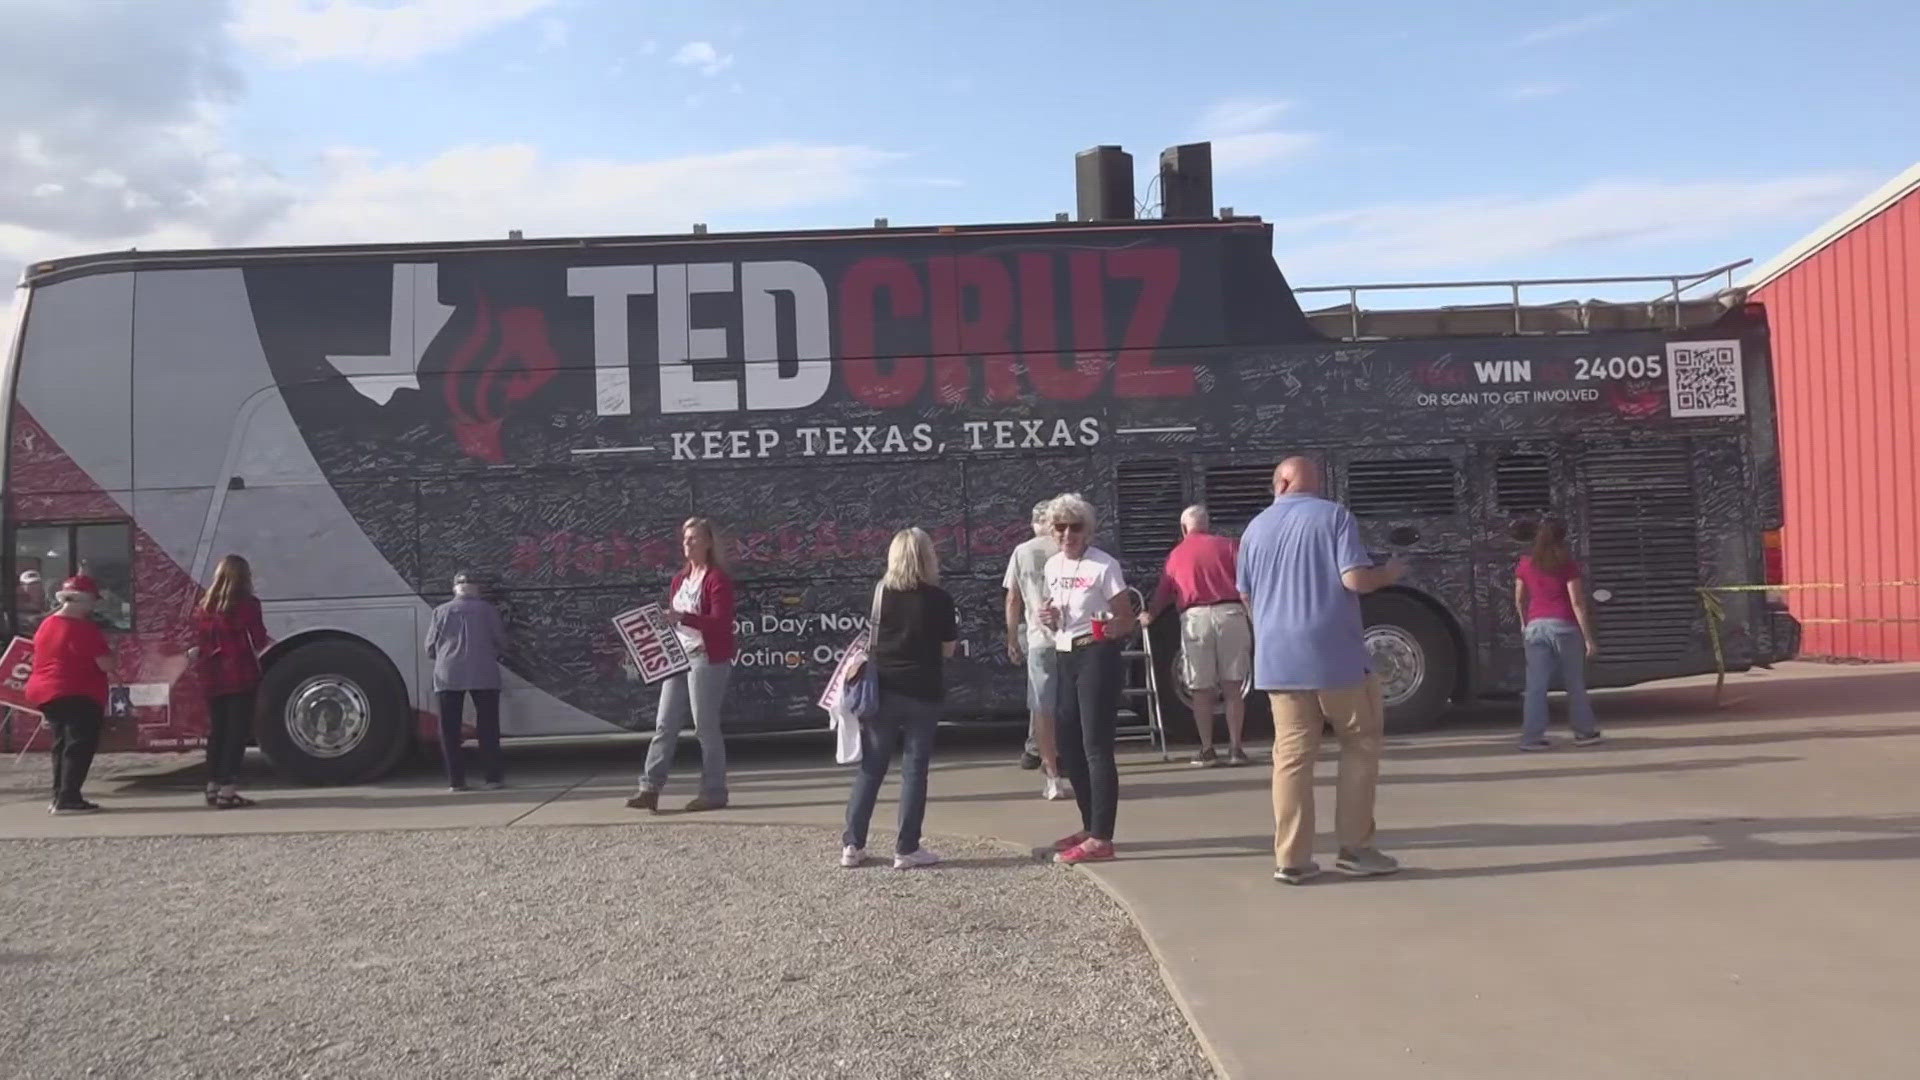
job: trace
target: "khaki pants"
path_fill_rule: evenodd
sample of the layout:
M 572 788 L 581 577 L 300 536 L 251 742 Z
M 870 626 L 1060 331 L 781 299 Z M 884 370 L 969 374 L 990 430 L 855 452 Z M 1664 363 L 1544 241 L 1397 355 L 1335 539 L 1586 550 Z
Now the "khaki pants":
M 1341 746 L 1338 773 L 1336 829 L 1341 850 L 1353 851 L 1371 846 L 1375 830 L 1374 809 L 1384 729 L 1384 708 L 1378 679 L 1370 674 L 1362 684 L 1335 690 L 1269 692 L 1275 733 L 1272 792 L 1276 824 L 1275 851 L 1278 868 L 1303 868 L 1311 862 L 1315 837 L 1314 773 L 1323 725 L 1332 724 Z

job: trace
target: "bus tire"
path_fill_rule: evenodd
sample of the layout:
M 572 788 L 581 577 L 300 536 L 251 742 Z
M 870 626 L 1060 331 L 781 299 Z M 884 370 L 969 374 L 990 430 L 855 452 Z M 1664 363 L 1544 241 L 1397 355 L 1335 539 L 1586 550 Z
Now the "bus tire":
M 1364 631 L 1373 671 L 1380 677 L 1386 704 L 1385 726 L 1388 733 L 1401 734 L 1429 730 L 1438 724 L 1448 709 L 1458 679 L 1460 659 L 1456 640 L 1437 612 L 1419 599 L 1402 593 L 1387 592 L 1368 595 L 1362 602 Z
M 296 646 L 268 667 L 261 686 L 262 709 L 256 727 L 256 743 L 275 768 L 285 776 L 307 784 L 334 785 L 365 783 L 385 775 L 400 761 L 410 745 L 411 712 L 403 684 L 384 657 L 366 645 L 347 640 L 327 639 Z

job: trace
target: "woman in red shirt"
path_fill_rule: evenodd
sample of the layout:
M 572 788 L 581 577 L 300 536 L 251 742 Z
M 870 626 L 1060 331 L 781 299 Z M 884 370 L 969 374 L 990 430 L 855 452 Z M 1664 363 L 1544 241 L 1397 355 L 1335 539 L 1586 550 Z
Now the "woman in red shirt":
M 1531 553 L 1521 558 L 1516 569 L 1515 599 L 1523 628 L 1527 668 L 1521 750 L 1547 750 L 1548 694 L 1554 670 L 1559 670 L 1568 701 L 1575 746 L 1593 745 L 1601 740 L 1585 685 L 1585 660 L 1597 653 L 1581 568 L 1568 551 L 1564 523 L 1549 517 L 1539 525 Z
M 208 782 L 206 804 L 220 810 L 254 806 L 254 802 L 237 793 L 237 784 L 252 726 L 262 671 L 259 657 L 272 643 L 264 628 L 261 607 L 253 592 L 250 565 L 243 557 L 231 554 L 220 560 L 211 584 L 195 611 L 194 642 L 188 657 L 200 663 L 201 680 L 207 696 L 210 727 L 207 748 Z
M 102 629 L 90 617 L 101 595 L 98 585 L 87 575 L 77 575 L 65 581 L 55 596 L 59 606 L 41 623 L 35 634 L 32 670 L 25 689 L 29 704 L 41 712 L 55 733 L 53 752 L 54 772 L 52 814 L 96 812 L 100 807 L 82 797 L 82 788 L 97 749 L 108 699 L 109 647 Z
M 669 584 L 667 618 L 675 624 L 676 632 L 691 661 L 691 670 L 670 677 L 661 684 L 655 728 L 636 795 L 627 801 L 628 808 L 657 811 L 661 787 L 666 783 L 682 727 L 691 719 L 702 750 L 701 792 L 685 808 L 688 813 L 724 808 L 729 800 L 721 716 L 735 653 L 734 587 L 722 564 L 720 545 L 710 520 L 696 516 L 683 523 L 682 538 L 686 562 Z

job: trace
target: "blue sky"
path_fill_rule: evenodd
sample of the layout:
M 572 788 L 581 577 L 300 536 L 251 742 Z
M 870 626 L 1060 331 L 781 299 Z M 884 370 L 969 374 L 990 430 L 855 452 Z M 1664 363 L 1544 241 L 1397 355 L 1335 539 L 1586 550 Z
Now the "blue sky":
M 1899 3 L 1178 3 L 904 5 L 879 3 L 630 3 L 590 0 L 154 0 L 136 17 L 131 5 L 2 0 L 28 68 L 0 81 L 47 77 L 60 94 L 12 96 L 0 118 L 0 183 L 0 261 L 124 245 L 460 238 L 490 235 L 678 231 L 695 220 L 719 229 L 1044 219 L 1073 206 L 1072 153 L 1117 141 L 1135 153 L 1142 188 L 1162 146 L 1205 137 L 1217 143 L 1216 202 L 1275 221 L 1280 265 L 1298 285 L 1364 280 L 1662 273 L 1772 255 L 1920 157 L 1920 81 L 1911 76 L 1920 12 Z M 59 61 L 61 35 L 84 33 L 108 59 L 124 51 L 127 86 L 84 115 L 118 108 L 126 130 L 87 146 L 74 97 L 107 92 Z

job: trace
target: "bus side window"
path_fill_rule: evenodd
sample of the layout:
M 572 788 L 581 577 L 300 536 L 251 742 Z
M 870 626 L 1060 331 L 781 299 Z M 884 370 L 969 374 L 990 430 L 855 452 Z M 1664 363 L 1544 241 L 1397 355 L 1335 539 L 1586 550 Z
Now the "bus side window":
M 1552 509 L 1552 489 L 1549 459 L 1545 454 L 1515 451 L 1500 454 L 1495 463 L 1495 497 L 1498 510 L 1506 515 L 1529 515 L 1546 513 Z
M 1234 465 L 1210 465 L 1205 469 L 1203 502 L 1207 506 L 1213 530 L 1226 535 L 1238 536 L 1250 521 L 1273 502 L 1273 466 L 1265 463 Z
M 1117 541 L 1124 566 L 1141 568 L 1141 572 L 1130 571 L 1130 576 L 1145 577 L 1144 570 L 1151 567 L 1156 573 L 1168 552 L 1181 538 L 1179 518 L 1186 505 L 1185 473 L 1182 464 L 1175 458 L 1122 460 L 1116 467 L 1117 513 Z
M 1355 517 L 1402 518 L 1452 516 L 1460 511 L 1456 464 L 1449 458 L 1350 461 L 1346 467 L 1346 504 Z
M 17 576 L 15 599 L 17 632 L 29 635 L 55 604 L 55 594 L 63 581 L 78 573 L 93 577 L 103 593 L 95 615 L 109 630 L 132 631 L 134 624 L 132 581 L 132 542 L 130 525 L 123 522 L 23 526 L 16 531 L 14 541 L 14 563 Z

